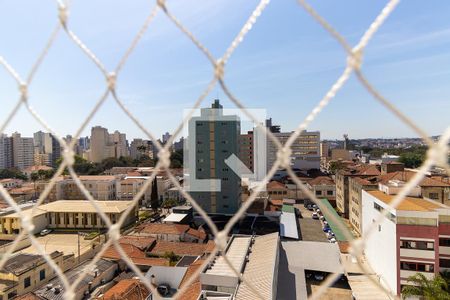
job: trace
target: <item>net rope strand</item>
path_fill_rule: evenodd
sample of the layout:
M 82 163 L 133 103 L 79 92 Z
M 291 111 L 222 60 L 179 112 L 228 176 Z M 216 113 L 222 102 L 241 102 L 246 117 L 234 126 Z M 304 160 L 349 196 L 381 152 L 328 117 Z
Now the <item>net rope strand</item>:
M 157 290 L 127 255 L 119 243 L 120 229 L 126 220 L 126 216 L 139 201 L 160 172 L 165 172 L 172 183 L 203 218 L 211 230 L 216 244 L 212 252 L 178 291 L 174 298 L 179 299 L 205 268 L 219 254 L 224 256 L 224 261 L 238 277 L 240 281 L 246 283 L 256 299 L 263 297 L 257 288 L 233 267 L 223 250 L 232 227 L 242 218 L 247 210 L 275 173 L 279 167 L 286 168 L 288 174 L 301 191 L 334 221 L 349 240 L 351 253 L 357 260 L 359 268 L 367 275 L 368 271 L 363 255 L 365 241 L 387 214 L 387 210 L 373 223 L 368 232 L 362 237 L 354 239 L 347 227 L 328 210 L 298 177 L 289 164 L 292 144 L 329 103 L 346 83 L 353 71 L 361 85 L 379 102 L 403 123 L 419 135 L 428 145 L 427 157 L 421 167 L 394 198 L 390 205 L 393 209 L 398 206 L 411 189 L 421 181 L 433 165 L 443 167 L 450 176 L 450 167 L 447 160 L 448 146 L 450 139 L 450 126 L 446 129 L 437 143 L 433 142 L 421 128 L 380 93 L 363 74 L 362 69 L 363 52 L 373 36 L 398 5 L 399 0 L 389 1 L 368 28 L 356 46 L 352 48 L 341 34 L 304 0 L 297 0 L 301 7 L 329 33 L 346 51 L 347 64 L 342 73 L 316 106 L 296 128 L 284 145 L 265 126 L 261 127 L 266 136 L 276 146 L 277 154 L 275 162 L 264 178 L 252 191 L 247 200 L 220 232 L 216 226 L 197 202 L 180 184 L 170 169 L 170 146 L 180 134 L 183 128 L 215 86 L 219 85 L 225 94 L 249 119 L 258 124 L 259 120 L 253 116 L 241 100 L 235 97 L 225 82 L 225 67 L 234 52 L 257 23 L 258 18 L 268 7 L 270 0 L 261 0 L 254 9 L 221 57 L 215 58 L 208 49 L 169 9 L 166 0 L 152 1 L 148 15 L 115 67 L 112 72 L 107 69 L 97 54 L 93 52 L 69 26 L 69 1 L 56 0 L 58 22 L 43 49 L 32 66 L 25 81 L 5 57 L 0 55 L 0 63 L 9 75 L 18 85 L 19 99 L 0 126 L 0 132 L 3 132 L 23 104 L 30 115 L 59 141 L 63 150 L 61 164 L 40 195 L 29 216 L 25 214 L 4 187 L 0 185 L 0 194 L 21 219 L 22 229 L 0 260 L 0 270 L 11 256 L 22 238 L 29 238 L 37 253 L 42 256 L 60 279 L 65 290 L 64 299 L 74 299 L 76 287 L 101 258 L 103 253 L 110 247 L 114 247 L 128 267 L 137 275 L 147 289 L 154 294 L 158 294 Z M 125 105 L 117 91 L 117 79 L 121 71 L 147 31 L 159 10 L 178 28 L 207 59 L 212 65 L 211 79 L 190 110 L 170 137 L 169 142 L 163 145 L 156 138 Z M 159 160 L 152 173 L 132 200 L 132 204 L 114 225 L 95 201 L 74 170 L 74 148 L 78 138 L 109 97 L 114 101 L 125 114 L 144 134 L 157 147 Z M 76 131 L 71 142 L 67 143 L 30 105 L 28 88 L 58 37 L 61 29 L 105 77 L 105 89 Z M 108 226 L 107 239 L 92 259 L 71 284 L 60 268 L 40 244 L 34 235 L 32 219 L 39 205 L 43 203 L 54 187 L 58 178 L 67 169 L 76 186 L 93 206 L 103 222 Z M 339 278 L 339 273 L 331 274 L 309 298 L 318 300 L 330 285 Z M 377 281 L 368 275 L 374 286 L 386 294 L 390 293 Z M 388 295 L 394 299 L 398 296 Z

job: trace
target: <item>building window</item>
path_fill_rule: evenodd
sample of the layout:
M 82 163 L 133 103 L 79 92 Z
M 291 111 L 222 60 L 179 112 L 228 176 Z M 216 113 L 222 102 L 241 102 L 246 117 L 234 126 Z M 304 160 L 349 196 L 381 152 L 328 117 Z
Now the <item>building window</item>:
M 24 288 L 27 288 L 31 286 L 31 279 L 30 277 L 26 277 L 24 280 Z
M 45 269 L 41 270 L 40 270 L 39 274 L 40 280 L 41 281 L 45 279 Z
M 429 198 L 431 199 L 438 200 L 439 198 L 439 194 L 437 193 L 429 193 Z
M 17 291 L 15 290 L 11 292 L 9 294 L 8 292 L 7 299 L 11 299 L 17 296 Z
M 383 210 L 383 208 L 378 204 L 374 202 L 374 207 L 377 211 L 382 212 Z
M 434 273 L 434 265 L 432 264 L 423 263 L 409 262 L 400 262 L 400 269 L 403 270 L 411 271 L 426 272 Z
M 439 262 L 440 267 L 443 268 L 450 268 L 450 259 L 440 259 Z
M 327 191 L 327 195 L 332 196 L 333 195 L 333 191 L 329 191 L 331 190 Z
M 439 246 L 448 247 L 450 247 L 450 238 L 439 238 Z
M 407 249 L 427 250 L 429 250 L 433 251 L 434 249 L 434 242 L 420 241 L 416 241 L 402 240 L 400 243 L 400 248 Z
M 320 190 L 319 190 L 314 193 L 317 195 L 321 195 L 322 194 Z

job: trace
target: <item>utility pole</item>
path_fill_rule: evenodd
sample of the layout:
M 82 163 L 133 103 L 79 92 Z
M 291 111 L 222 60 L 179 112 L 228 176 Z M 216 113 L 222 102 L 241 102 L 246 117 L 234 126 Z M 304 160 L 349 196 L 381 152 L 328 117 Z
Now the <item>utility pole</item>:
M 77 232 L 78 242 L 78 263 L 80 263 L 80 232 Z

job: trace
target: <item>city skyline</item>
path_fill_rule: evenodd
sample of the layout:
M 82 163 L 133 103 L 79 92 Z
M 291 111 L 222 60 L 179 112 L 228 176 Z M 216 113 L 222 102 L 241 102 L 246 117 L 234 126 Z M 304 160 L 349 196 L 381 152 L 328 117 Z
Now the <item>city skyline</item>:
M 321 98 L 345 66 L 345 52 L 295 3 L 272 2 L 232 57 L 226 71 L 225 80 L 233 93 L 249 108 L 266 108 L 277 123 L 287 131 L 293 130 Z M 367 76 L 382 93 L 431 136 L 441 134 L 447 125 L 445 112 L 450 110 L 450 88 L 446 86 L 450 72 L 441 69 L 450 62 L 448 37 L 450 33 L 447 15 L 450 9 L 450 4 L 443 4 L 438 8 L 424 6 L 421 1 L 409 1 L 407 6 L 401 3 L 390 19 L 383 25 L 366 50 L 363 69 Z M 154 135 L 158 136 L 167 131 L 172 132 L 183 115 L 182 111 L 192 106 L 211 77 L 211 67 L 198 50 L 160 13 L 130 58 L 118 80 L 118 93 L 127 106 Z M 30 103 L 59 135 L 73 134 L 104 89 L 104 79 L 79 49 L 61 34 L 57 39 L 30 87 Z M 416 135 L 373 99 L 352 76 L 343 90 L 307 129 L 322 131 L 324 139 L 339 138 L 347 132 L 351 138 L 376 137 L 415 137 Z M 74 3 L 71 9 L 70 25 L 109 68 L 113 67 L 131 40 L 130 32 L 137 32 L 149 11 L 149 5 L 145 1 L 123 7 L 115 3 L 108 3 L 109 10 L 102 9 L 106 3 L 100 1 L 91 3 Z M 43 4 L 24 1 L 29 10 L 20 10 L 18 5 L 5 3 L 1 20 L 5 24 L 0 31 L 6 42 L 1 45 L 0 52 L 22 76 L 26 74 L 39 52 L 27 49 L 42 49 L 56 21 L 54 3 Z M 241 3 L 216 2 L 193 7 L 189 1 L 168 2 L 169 9 L 218 57 L 224 51 L 256 5 L 256 1 Z M 350 4 L 354 9 L 350 16 L 346 7 L 339 4 L 314 3 L 315 8 L 329 20 L 352 43 L 356 42 L 374 16 L 378 14 L 384 3 L 362 3 L 354 1 Z M 90 128 L 98 124 L 124 132 L 131 138 L 145 136 L 109 98 L 81 135 L 86 136 Z M 4 132 L 10 133 L 16 130 L 29 137 L 34 131 L 45 130 L 22 108 Z M 16 85 L 6 73 L 1 71 L 0 81 L 6 83 L 0 92 L 4 108 L 0 113 L 0 119 L 4 120 L 17 99 Z M 226 107 L 235 107 L 217 86 L 202 103 L 218 97 Z M 105 19 L 117 20 L 123 18 L 123 13 L 127 16 L 124 23 L 98 22 Z M 421 12 L 420 18 L 411 18 L 419 8 Z M 26 34 L 31 25 L 35 29 L 32 36 Z M 166 119 L 178 121 L 167 124 Z M 34 18 L 30 15 L 39 14 L 40 18 Z M 15 28 L 14 32 L 8 31 L 11 26 Z M 358 126 L 362 121 L 366 126 Z

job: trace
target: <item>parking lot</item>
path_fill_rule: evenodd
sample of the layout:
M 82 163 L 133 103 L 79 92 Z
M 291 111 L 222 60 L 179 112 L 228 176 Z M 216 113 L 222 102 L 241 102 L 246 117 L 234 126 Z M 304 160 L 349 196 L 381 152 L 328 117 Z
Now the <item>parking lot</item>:
M 312 219 L 312 215 L 313 211 L 309 211 L 303 204 L 295 204 L 295 207 L 298 208 L 303 218 L 299 218 L 300 232 L 300 239 L 304 241 L 328 242 L 327 236 L 322 229 L 322 222 L 316 219 Z
M 53 232 L 44 236 L 38 236 L 36 237 L 42 247 L 46 253 L 51 253 L 55 251 L 62 251 L 65 255 L 70 254 L 74 254 L 77 258 L 78 254 L 78 233 L 55 233 Z M 80 250 L 80 254 L 82 255 L 93 249 L 92 248 L 92 244 L 98 243 L 98 238 L 91 240 L 85 240 L 83 236 L 79 236 Z M 37 252 L 36 248 L 32 245 L 26 248 L 24 248 L 19 252 L 24 253 L 36 254 Z

